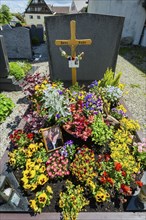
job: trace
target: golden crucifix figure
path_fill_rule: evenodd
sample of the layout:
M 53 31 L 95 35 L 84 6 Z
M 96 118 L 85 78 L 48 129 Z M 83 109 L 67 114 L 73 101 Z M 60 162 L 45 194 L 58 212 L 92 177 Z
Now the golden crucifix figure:
M 61 46 L 66 45 L 70 46 L 71 50 L 71 57 L 74 58 L 76 57 L 76 47 L 79 45 L 91 45 L 92 41 L 91 39 L 76 39 L 76 22 L 77 21 L 73 20 L 70 22 L 71 38 L 72 39 L 66 40 L 56 40 L 55 43 L 57 46 Z M 72 68 L 72 84 L 74 85 L 76 82 L 76 68 Z

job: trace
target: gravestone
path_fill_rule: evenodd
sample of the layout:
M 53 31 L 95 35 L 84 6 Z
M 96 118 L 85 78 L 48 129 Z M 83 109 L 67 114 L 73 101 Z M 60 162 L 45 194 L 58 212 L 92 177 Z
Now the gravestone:
M 76 50 L 78 55 L 82 52 L 86 53 L 83 58 L 80 62 L 80 66 L 77 72 L 77 81 L 92 81 L 96 79 L 101 79 L 105 72 L 108 67 L 113 69 L 113 71 L 115 70 L 118 53 L 120 42 L 124 19 L 123 17 L 110 16 L 104 15 L 90 14 L 84 13 L 86 14 L 76 14 L 60 16 L 55 16 L 45 17 L 45 23 L 49 56 L 50 72 L 51 79 L 55 80 L 59 79 L 65 81 L 71 81 L 71 69 L 68 68 L 68 60 L 60 56 L 59 48 L 55 44 L 55 40 L 60 39 L 70 39 L 70 21 L 75 19 L 76 23 L 76 39 L 91 39 L 93 43 L 89 46 L 85 45 L 79 45 Z M 69 46 L 62 46 L 61 48 L 67 52 L 67 54 L 71 54 Z
M 21 90 L 21 88 L 17 85 L 15 85 L 13 84 L 15 80 L 14 81 L 14 77 L 9 77 L 9 64 L 8 60 L 6 47 L 5 44 L 4 37 L 0 35 L 0 91 L 6 91 Z
M 0 36 L 0 78 L 3 78 L 8 76 L 9 69 L 9 65 L 8 60 L 6 49 L 4 42 L 3 36 Z
M 37 25 L 37 28 L 35 25 L 31 25 L 30 32 L 31 40 L 33 41 L 35 39 L 39 40 L 38 41 L 38 43 L 43 43 L 44 41 L 43 37 L 44 39 L 44 35 L 43 26 L 41 25 Z
M 0 35 L 3 35 L 5 40 L 6 47 L 8 55 L 8 58 L 15 59 L 32 59 L 32 50 L 30 36 L 30 30 L 24 27 L 18 27 L 12 28 L 12 27 L 8 25 L 4 25 L 0 31 Z

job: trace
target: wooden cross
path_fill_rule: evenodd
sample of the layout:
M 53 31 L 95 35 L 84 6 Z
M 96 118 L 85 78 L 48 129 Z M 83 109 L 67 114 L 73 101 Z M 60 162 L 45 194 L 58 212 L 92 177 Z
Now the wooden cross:
M 71 50 L 71 57 L 75 58 L 76 56 L 76 47 L 79 45 L 91 45 L 92 41 L 91 39 L 76 39 L 76 22 L 77 21 L 73 20 L 70 22 L 71 38 L 72 39 L 66 40 L 57 40 L 56 39 L 55 44 L 58 46 L 62 45 L 60 46 L 66 45 L 70 46 Z M 72 68 L 72 84 L 74 85 L 76 82 L 76 68 Z

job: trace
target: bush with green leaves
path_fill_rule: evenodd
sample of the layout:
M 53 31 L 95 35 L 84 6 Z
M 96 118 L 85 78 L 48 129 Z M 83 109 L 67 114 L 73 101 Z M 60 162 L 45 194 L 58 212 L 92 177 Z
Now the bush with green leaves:
M 23 62 L 11 62 L 9 63 L 10 69 L 10 75 L 14 76 L 16 79 L 16 80 L 20 80 L 24 78 L 26 74 L 31 68 L 31 64 Z
M 100 87 L 113 86 L 118 86 L 119 84 L 120 78 L 122 74 L 121 72 L 120 72 L 115 75 L 116 74 L 112 71 L 113 70 L 108 68 L 105 73 L 103 78 L 100 82 L 99 85 Z
M 104 121 L 100 115 L 96 115 L 93 122 L 91 126 L 92 128 L 92 135 L 91 133 L 92 141 L 93 141 L 99 145 L 104 145 L 108 143 L 112 138 L 113 134 L 113 130 L 111 125 L 110 128 Z
M 0 94 L 0 123 L 4 122 L 7 116 L 9 116 L 13 109 L 15 105 L 10 98 L 6 97 L 4 94 Z

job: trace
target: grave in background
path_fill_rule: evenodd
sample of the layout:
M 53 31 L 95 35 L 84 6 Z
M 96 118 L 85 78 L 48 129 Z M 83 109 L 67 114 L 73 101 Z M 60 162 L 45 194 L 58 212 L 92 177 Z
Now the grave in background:
M 105 72 L 108 67 L 113 69 L 114 72 L 116 64 L 119 48 L 124 19 L 123 17 L 119 17 L 103 15 L 92 14 L 88 14 L 78 14 L 59 16 L 46 17 L 45 20 L 49 58 L 50 69 L 51 79 L 55 80 L 59 79 L 65 81 L 71 81 L 71 69 L 69 69 L 67 60 L 60 56 L 59 48 L 55 44 L 55 40 L 60 39 L 70 39 L 70 21 L 75 19 L 76 23 L 76 38 L 81 39 L 88 38 L 92 40 L 92 45 L 88 46 L 81 45 L 77 47 L 77 54 L 84 52 L 85 54 L 83 60 L 80 61 L 80 67 L 77 72 L 77 81 L 92 81 L 96 79 L 101 79 Z M 70 47 L 65 45 L 60 47 L 70 55 Z
M 24 27 L 17 27 L 13 28 L 9 25 L 4 25 L 0 31 L 0 35 L 3 35 L 5 40 L 6 47 L 8 56 L 8 58 L 13 59 L 32 59 L 32 50 L 30 36 L 30 30 Z
M 41 25 L 36 25 L 38 26 L 32 25 L 31 24 L 30 33 L 31 41 L 34 42 L 32 41 L 36 41 L 36 43 L 40 43 L 39 44 L 44 42 L 44 33 L 43 26 Z
M 13 84 L 14 80 L 14 77 L 9 77 L 9 65 L 7 53 L 5 44 L 4 39 L 4 37 L 0 35 L 0 91 L 9 91 L 18 90 L 22 89 L 17 85 L 15 85 Z

